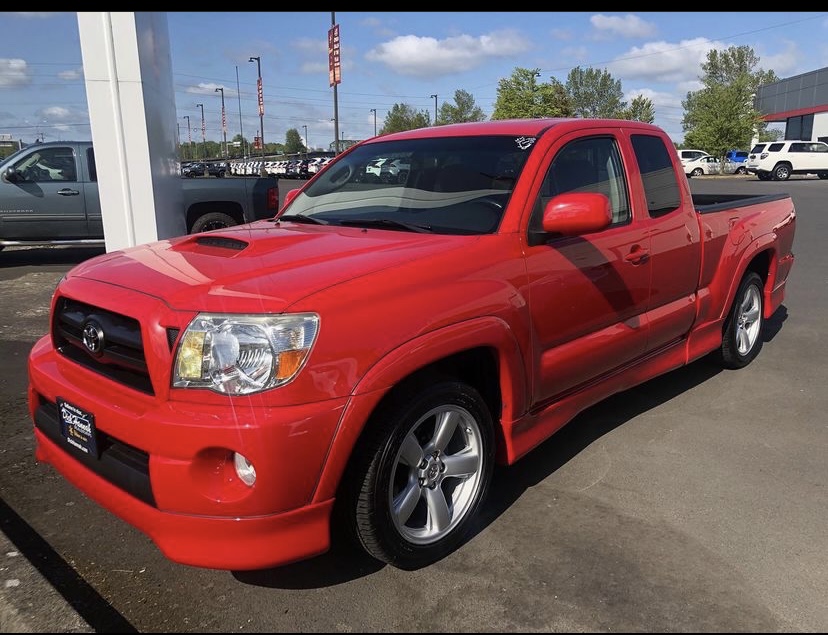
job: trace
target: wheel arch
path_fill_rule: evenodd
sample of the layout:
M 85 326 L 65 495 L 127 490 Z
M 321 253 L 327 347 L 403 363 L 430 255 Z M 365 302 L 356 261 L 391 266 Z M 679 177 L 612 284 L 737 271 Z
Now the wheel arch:
M 342 482 L 343 475 L 372 415 L 384 404 L 411 383 L 428 381 L 429 377 L 446 376 L 466 382 L 480 392 L 491 415 L 494 427 L 497 460 L 502 462 L 505 455 L 504 420 L 509 420 L 526 407 L 527 389 L 522 355 L 515 339 L 505 323 L 496 318 L 481 318 L 433 332 L 405 343 L 378 361 L 355 387 L 350 401 L 344 410 L 332 440 L 314 496 L 314 503 L 335 497 Z

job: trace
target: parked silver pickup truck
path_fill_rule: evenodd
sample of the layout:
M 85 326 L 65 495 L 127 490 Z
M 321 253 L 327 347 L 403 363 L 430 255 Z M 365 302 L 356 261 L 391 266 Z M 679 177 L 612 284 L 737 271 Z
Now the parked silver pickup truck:
M 0 165 L 0 249 L 12 245 L 57 244 L 104 244 L 104 236 L 93 144 L 87 141 L 61 141 L 30 145 L 7 157 Z M 275 178 L 245 177 L 221 179 L 181 179 L 185 222 L 188 234 L 230 226 L 274 216 L 279 208 L 278 182 Z

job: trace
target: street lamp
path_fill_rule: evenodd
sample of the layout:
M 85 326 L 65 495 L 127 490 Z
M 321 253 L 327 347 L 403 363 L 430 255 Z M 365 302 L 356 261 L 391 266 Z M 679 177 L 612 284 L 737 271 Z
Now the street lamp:
M 375 108 L 370 109 L 374 116 L 374 136 L 376 136 L 377 132 L 377 112 Z
M 260 137 L 262 161 L 261 170 L 261 175 L 266 177 L 266 171 L 264 163 L 264 145 L 263 122 L 264 108 L 260 56 L 251 56 L 248 61 L 257 63 L 258 78 L 257 82 L 258 102 L 258 108 L 260 120 Z
M 221 92 L 221 121 L 223 134 L 224 148 L 223 157 L 227 158 L 226 120 L 225 113 L 224 88 L 222 87 L 215 88 L 215 92 Z
M 433 126 L 437 124 L 437 100 L 438 96 L 437 94 L 433 94 L 429 96 L 434 99 L 435 103 L 435 117 Z
M 242 114 L 240 95 L 238 64 L 235 67 L 236 72 L 237 84 L 237 92 L 239 115 L 242 156 L 243 160 L 247 158 L 245 147 L 245 143 L 243 131 Z
M 304 139 L 304 143 L 306 151 L 306 154 L 309 149 L 308 136 L 307 129 L 307 125 L 302 125 L 303 128 L 305 133 Z
M 206 160 L 206 129 L 204 115 L 204 108 L 203 104 L 196 104 L 196 107 L 199 107 L 201 110 L 201 120 L 202 140 L 203 144 L 202 149 L 202 159 Z
M 192 145 L 190 119 L 190 115 L 186 115 L 181 118 L 185 118 L 187 121 L 188 127 L 187 125 L 188 133 L 188 154 L 192 155 Z M 194 157 L 188 156 L 188 159 L 192 159 Z

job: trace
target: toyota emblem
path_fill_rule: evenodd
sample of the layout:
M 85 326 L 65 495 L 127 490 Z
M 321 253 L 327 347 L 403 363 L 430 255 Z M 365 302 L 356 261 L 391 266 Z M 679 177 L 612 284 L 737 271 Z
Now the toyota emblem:
M 96 322 L 91 320 L 86 322 L 83 328 L 83 343 L 87 350 L 93 355 L 98 356 L 102 354 L 104 347 L 104 333 L 102 327 Z

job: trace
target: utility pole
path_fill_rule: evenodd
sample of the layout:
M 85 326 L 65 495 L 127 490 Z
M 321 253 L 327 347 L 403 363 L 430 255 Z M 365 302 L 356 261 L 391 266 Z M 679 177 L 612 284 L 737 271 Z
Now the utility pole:
M 260 56 L 251 56 L 248 61 L 251 62 L 256 61 L 257 65 L 258 75 L 257 87 L 258 93 L 258 108 L 260 120 L 260 136 L 262 163 L 260 170 L 261 176 L 267 176 L 267 172 L 265 167 L 264 160 L 265 153 L 264 146 L 264 138 L 263 117 L 264 113 L 263 90 L 261 70 Z
M 374 136 L 378 135 L 377 134 L 377 112 L 375 108 L 369 109 L 371 113 L 372 111 L 374 118 Z
M 239 114 L 240 132 L 241 140 L 242 156 L 242 160 L 247 158 L 245 147 L 245 143 L 243 131 L 242 114 L 241 106 L 240 93 L 239 77 L 238 64 L 235 67 L 236 72 L 237 86 L 237 93 Z
M 225 111 L 224 90 L 223 86 L 215 88 L 215 92 L 221 92 L 221 122 L 223 134 L 224 147 L 223 154 L 224 158 L 227 158 L 227 133 Z
M 438 96 L 437 94 L 433 94 L 429 96 L 434 99 L 435 105 L 435 116 L 433 125 L 437 126 L 437 100 Z
M 206 161 L 206 129 L 204 115 L 204 108 L 203 104 L 196 104 L 196 107 L 199 107 L 201 110 L 201 120 L 202 142 L 202 159 Z
M 302 126 L 304 130 L 305 134 L 304 139 L 304 143 L 306 152 L 306 156 L 309 149 L 307 127 L 308 126 L 303 124 Z
M 339 31 L 335 19 L 335 12 L 331 11 L 331 28 L 328 33 L 329 65 L 330 84 L 333 88 L 334 106 L 334 139 L 335 153 L 339 154 L 340 150 L 338 108 L 338 98 L 337 87 L 341 80 L 340 75 L 341 69 L 339 56 L 340 52 Z
M 187 125 L 188 133 L 188 155 L 192 155 L 192 144 L 191 133 L 190 116 L 188 115 L 183 116 L 187 121 L 188 127 Z M 187 159 L 192 159 L 192 156 L 188 156 Z

